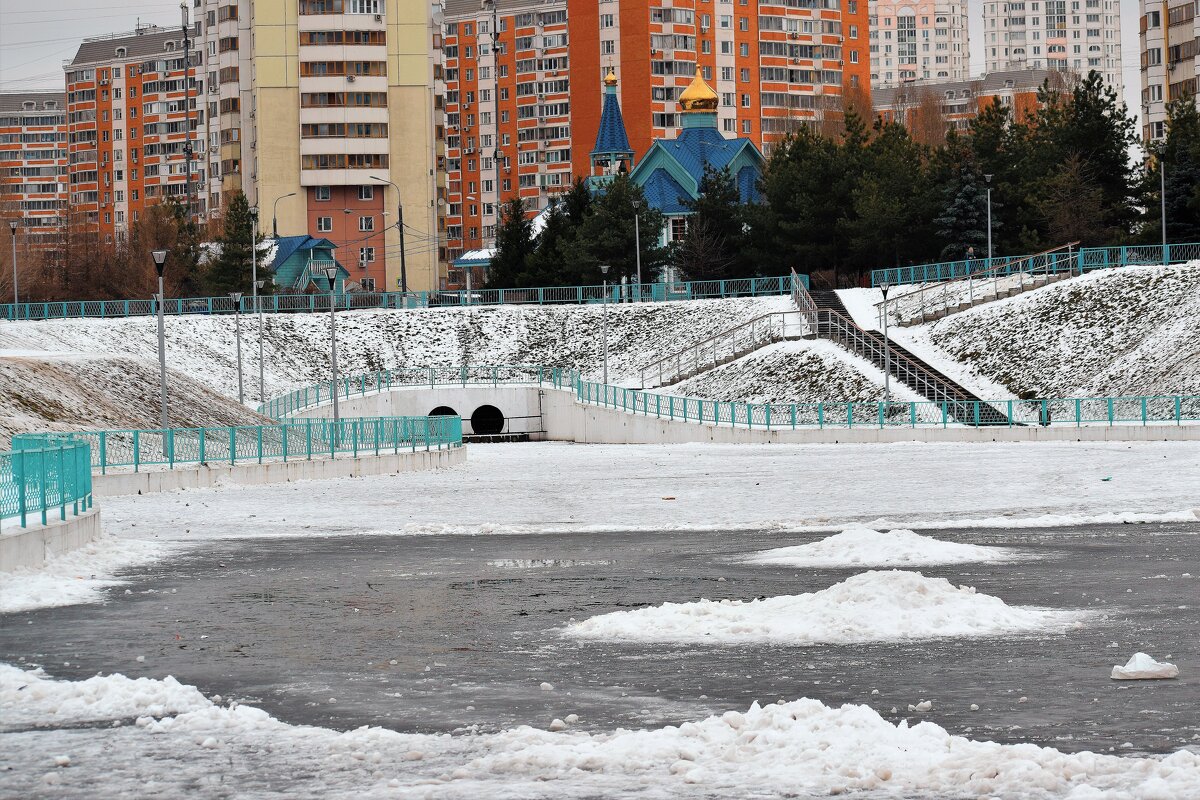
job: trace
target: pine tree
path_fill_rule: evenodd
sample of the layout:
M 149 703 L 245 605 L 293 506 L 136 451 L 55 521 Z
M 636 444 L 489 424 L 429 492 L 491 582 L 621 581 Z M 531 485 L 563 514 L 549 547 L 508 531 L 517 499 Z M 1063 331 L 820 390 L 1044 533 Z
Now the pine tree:
M 238 190 L 230 198 L 225 210 L 222 234 L 218 241 L 220 251 L 209 265 L 205 282 L 207 291 L 215 297 L 236 291 L 250 294 L 252 290 L 252 252 L 259 261 L 259 278 L 268 278 L 262 259 L 265 255 L 262 235 L 252 245 L 253 227 L 253 213 L 244 194 Z M 268 280 L 263 289 L 270 285 Z
M 513 197 L 501 206 L 499 224 L 497 228 L 495 252 L 489 265 L 486 285 L 487 289 L 526 287 L 526 261 L 533 251 L 532 223 L 526 216 L 524 205 L 520 197 Z
M 1166 163 L 1166 195 L 1167 239 L 1172 243 L 1200 241 L 1200 113 L 1194 97 L 1186 96 L 1168 105 L 1167 135 L 1161 151 L 1161 159 L 1155 166 L 1150 176 L 1153 196 L 1159 193 L 1159 163 Z M 1146 213 L 1156 221 L 1150 226 L 1159 232 L 1154 241 L 1161 241 L 1160 209 L 1150 207 Z
M 986 257 L 987 235 L 987 224 L 986 191 L 973 168 L 964 164 L 960 169 L 957 180 L 945 187 L 945 205 L 941 214 L 935 220 L 938 237 L 947 243 L 940 254 L 942 260 L 954 260 L 966 258 L 970 254 L 979 257 Z M 997 231 L 997 221 L 993 218 L 993 238 Z M 999 209 L 993 208 L 993 213 Z
M 612 283 L 636 280 L 637 264 L 635 241 L 640 238 L 642 280 L 652 282 L 668 259 L 668 249 L 659 245 L 664 221 L 662 213 L 649 206 L 641 189 L 624 174 L 618 174 L 595 196 L 580 228 L 572 256 L 582 273 L 580 277 L 587 283 L 600 283 L 602 278 L 599 265 L 609 265 L 608 281 Z M 638 235 L 635 239 L 635 217 L 638 221 Z

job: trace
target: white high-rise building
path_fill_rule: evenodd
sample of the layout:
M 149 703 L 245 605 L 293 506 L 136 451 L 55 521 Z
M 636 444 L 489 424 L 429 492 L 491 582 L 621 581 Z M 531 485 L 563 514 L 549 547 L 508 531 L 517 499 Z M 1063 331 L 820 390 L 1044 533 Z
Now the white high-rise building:
M 942 82 L 966 80 L 969 76 L 969 54 L 967 0 L 870 0 L 870 33 L 871 83 L 873 87 L 893 86 L 905 82 L 923 80 Z
M 1121 45 L 1120 0 L 1018 0 L 1011 2 L 986 0 L 983 14 L 984 46 L 987 72 L 1028 68 L 1071 72 L 1082 76 L 1095 69 L 1123 97 Z
M 1148 141 L 1164 137 L 1168 104 L 1187 95 L 1196 97 L 1200 88 L 1200 59 L 1197 52 L 1200 45 L 1200 21 L 1196 0 L 1143 0 L 1140 26 L 1142 135 Z

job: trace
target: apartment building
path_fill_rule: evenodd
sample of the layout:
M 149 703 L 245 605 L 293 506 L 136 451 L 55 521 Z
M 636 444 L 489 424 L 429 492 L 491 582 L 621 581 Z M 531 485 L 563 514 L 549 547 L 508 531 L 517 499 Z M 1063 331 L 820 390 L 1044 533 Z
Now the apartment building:
M 17 244 L 31 252 L 52 252 L 61 248 L 64 232 L 67 196 L 67 135 L 65 98 L 62 92 L 0 92 L 0 218 L 5 224 L 15 219 L 18 223 Z
M 993 104 L 1004 105 L 1011 109 L 1014 118 L 1019 120 L 1035 112 L 1038 107 L 1038 89 L 1048 80 L 1054 81 L 1057 74 L 1050 71 L 1029 69 L 992 73 L 962 81 L 915 81 L 900 86 L 879 88 L 871 93 L 874 112 L 888 122 L 899 122 L 912 130 L 927 124 L 926 113 L 932 108 L 947 128 L 964 131 L 981 111 Z
M 849 97 L 869 104 L 870 72 L 866 0 L 498 0 L 446 0 L 444 33 L 447 197 L 446 218 L 449 257 L 493 245 L 498 204 L 519 195 L 531 211 L 544 208 L 552 195 L 569 187 L 573 177 L 590 175 L 590 153 L 600 125 L 604 78 L 610 68 L 619 79 L 617 90 L 631 147 L 640 157 L 655 139 L 675 138 L 682 126 L 677 100 L 699 70 L 721 98 L 717 124 L 722 132 L 748 138 L 765 151 L 797 127 L 838 119 Z
M 182 30 L 143 28 L 131 33 L 84 40 L 73 59 L 65 66 L 69 192 L 69 218 L 72 234 L 95 235 L 98 241 L 109 244 L 122 241 L 148 205 L 173 198 L 185 204 L 191 188 L 194 214 L 202 219 L 206 211 L 205 140 L 206 120 L 196 101 L 204 86 L 196 66 L 189 66 Z M 199 54 L 193 48 L 191 65 L 202 63 Z M 189 31 L 189 44 L 194 47 L 194 31 Z
M 1200 97 L 1200 60 L 1197 56 L 1200 49 L 1200 16 L 1196 0 L 1143 0 L 1140 22 L 1142 137 L 1149 142 L 1166 136 L 1167 104 L 1186 96 Z
M 968 9 L 966 0 L 871 0 L 869 9 L 871 82 L 873 87 L 892 86 L 914 80 L 963 81 L 969 77 Z
M 1026 69 L 1045 69 L 1082 75 L 1094 70 L 1123 97 L 1120 0 L 1018 0 L 1011 2 L 986 0 L 983 7 L 984 45 L 987 72 Z
M 223 198 L 236 191 L 245 191 L 242 172 L 243 138 L 253 132 L 252 107 L 253 48 L 251 30 L 252 0 L 195 0 L 194 14 L 202 37 L 200 44 L 203 54 L 204 91 L 200 99 L 208 125 L 207 157 L 208 187 L 207 209 L 210 217 L 218 217 L 223 206 Z

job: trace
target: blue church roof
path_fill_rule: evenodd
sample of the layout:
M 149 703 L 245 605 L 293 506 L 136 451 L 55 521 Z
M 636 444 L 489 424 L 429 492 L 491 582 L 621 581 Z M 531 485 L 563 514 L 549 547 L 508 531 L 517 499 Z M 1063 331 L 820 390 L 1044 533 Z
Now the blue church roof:
M 604 94 L 601 118 L 595 146 L 591 154 L 632 154 L 632 149 L 629 142 L 620 107 L 615 90 L 615 86 L 608 86 Z
M 751 140 L 739 138 L 727 139 L 717 130 L 715 113 L 700 112 L 685 116 L 685 125 L 676 139 L 655 141 L 646 156 L 637 165 L 629 177 L 642 187 L 650 204 L 665 214 L 680 214 L 690 212 L 683 202 L 698 199 L 698 187 L 707 166 L 717 170 L 729 168 L 743 204 L 759 200 L 757 184 L 766 160 Z

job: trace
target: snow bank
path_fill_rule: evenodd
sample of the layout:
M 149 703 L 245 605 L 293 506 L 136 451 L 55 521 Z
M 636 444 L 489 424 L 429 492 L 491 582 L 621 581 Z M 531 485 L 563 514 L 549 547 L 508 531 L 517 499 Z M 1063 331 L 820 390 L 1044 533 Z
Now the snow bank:
M 932 722 L 892 724 L 864 705 L 829 707 L 812 698 L 734 711 L 656 730 L 617 730 L 605 733 L 557 732 L 521 727 L 494 734 L 460 736 L 404 734 L 374 727 L 345 732 L 281 723 L 259 709 L 233 703 L 227 707 L 214 706 L 193 689 L 170 680 L 95 678 L 78 683 L 54 682 L 7 667 L 0 670 L 0 708 L 8 714 L 51 709 L 143 717 L 136 728 L 77 730 L 68 742 L 77 749 L 89 738 L 122 737 L 119 752 L 104 748 L 99 757 L 72 762 L 68 779 L 103 793 L 105 785 L 126 785 L 141 773 L 139 752 L 159 761 L 171 757 L 171 769 L 152 773 L 158 791 L 193 789 L 215 770 L 232 786 L 262 770 L 264 764 L 306 796 L 323 796 L 475 798 L 652 797 L 840 794 L 858 790 L 892 796 L 992 797 L 1186 800 L 1200 782 L 1200 755 L 1182 750 L 1164 758 L 1125 758 L 1084 752 L 1072 754 L 1029 744 L 1005 745 L 954 736 Z M 42 747 L 44 740 L 13 738 L 7 742 L 16 767 L 7 780 L 23 779 L 45 753 L 13 749 Z M 143 718 L 174 707 L 179 715 L 156 720 Z M 9 693 L 19 681 L 33 687 L 35 694 Z M 86 695 L 110 699 L 87 703 Z
M 26 724 L 57 725 L 145 716 L 157 717 L 211 707 L 212 703 L 194 687 L 181 684 L 170 676 L 162 680 L 146 678 L 131 679 L 119 674 L 93 677 L 80 682 L 60 681 L 48 678 L 42 669 L 24 670 L 0 662 L 0 718 L 9 726 Z
M 1139 652 L 1134 654 L 1124 666 L 1116 665 L 1112 668 L 1111 678 L 1118 680 L 1144 680 L 1177 678 L 1179 672 L 1177 665 L 1157 661 L 1146 653 Z
M 0 571 L 0 613 L 10 613 L 41 608 L 100 602 L 104 597 L 103 589 L 123 583 L 115 575 L 118 571 L 153 561 L 168 554 L 170 546 L 159 542 L 105 536 L 71 552 L 51 559 L 40 569 L 22 568 L 10 571 Z
M 773 403 L 812 403 L 824 401 L 876 402 L 884 399 L 884 373 L 868 361 L 831 342 L 823 340 L 802 340 L 776 343 L 668 387 L 651 391 L 675 395 L 732 402 Z M 892 395 L 895 400 L 926 402 L 926 399 L 893 380 Z
M 956 586 L 942 578 L 928 578 L 917 572 L 869 570 L 818 592 L 746 601 L 732 600 L 669 603 L 656 607 L 603 614 L 568 626 L 564 635 L 592 639 L 612 639 L 647 642 L 678 642 L 727 644 L 760 643 L 801 645 L 846 643 L 1060 631 L 1082 619 L 1078 612 L 1036 607 L 1012 607 L 995 597 L 976 593 L 974 587 Z
M 150 358 L 112 357 L 97 355 L 58 356 L 43 354 L 39 356 L 0 356 L 0 447 L 6 447 L 11 434 L 55 430 L 154 428 L 159 426 L 159 375 L 157 361 Z M 172 424 L 187 427 L 262 424 L 269 421 L 236 402 L 236 371 L 231 396 L 222 396 L 197 379 L 172 370 L 167 374 Z
M 910 530 L 895 530 L 885 533 L 865 527 L 857 526 L 816 542 L 764 551 L 746 559 L 746 563 L 814 568 L 922 566 L 967 563 L 987 563 L 1011 560 L 1020 557 L 1012 549 L 948 542 L 920 535 Z
M 1004 300 L 985 304 L 909 330 L 917 340 L 926 340 L 990 380 L 1004 385 L 1018 396 L 1057 397 L 1200 394 L 1200 328 L 1194 323 L 1200 316 L 1200 261 L 1183 265 L 1130 267 L 1095 271 Z
M 338 368 L 347 375 L 399 367 L 521 364 L 537 364 L 575 368 L 597 376 L 602 362 L 602 307 L 598 304 L 575 306 L 506 306 L 398 311 L 372 310 L 338 313 Z M 610 375 L 613 380 L 636 379 L 637 370 L 660 354 L 667 354 L 764 313 L 791 308 L 790 296 L 608 305 Z M 45 351 L 132 356 L 153 364 L 157 356 L 157 323 L 151 316 L 123 319 L 9 323 L 0 327 L 0 350 L 19 352 Z M 264 314 L 265 377 L 268 397 L 329 378 L 329 322 L 327 314 Z M 223 394 L 236 397 L 236 356 L 233 316 L 192 315 L 166 318 L 169 365 Z M 258 322 L 254 315 L 242 315 L 247 397 L 257 399 Z

